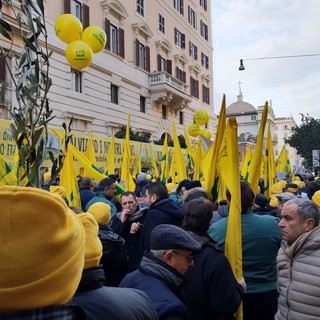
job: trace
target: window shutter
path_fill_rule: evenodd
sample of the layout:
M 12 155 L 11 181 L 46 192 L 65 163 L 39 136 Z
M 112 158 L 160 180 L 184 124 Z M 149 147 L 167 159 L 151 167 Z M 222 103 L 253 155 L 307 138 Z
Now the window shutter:
M 181 43 L 181 45 L 182 49 L 185 49 L 185 34 L 181 34 L 182 45 Z
M 64 0 L 64 13 L 71 13 L 71 4 L 70 0 Z
M 110 22 L 106 17 L 105 20 L 105 31 L 107 38 L 107 39 L 105 47 L 108 50 L 110 50 Z
M 198 60 L 198 51 L 196 45 L 195 48 L 195 60 Z
M 157 57 L 157 71 L 161 71 L 161 58 L 162 58 L 160 54 L 158 54 Z
M 195 80 L 195 87 L 196 91 L 195 94 L 196 92 L 196 97 L 199 98 L 199 81 L 197 80 Z
M 6 78 L 6 69 L 5 58 L 1 53 L 0 56 L 0 82 L 5 82 Z
M 171 76 L 172 74 L 172 60 L 167 60 L 167 71 L 166 69 L 167 73 L 169 73 Z
M 135 40 L 136 50 L 136 62 L 135 60 L 136 64 L 135 62 L 136 66 L 140 67 L 138 66 L 140 66 L 139 63 L 139 40 L 137 39 Z
M 125 56 L 125 45 L 124 34 L 124 30 L 120 28 L 119 29 L 119 54 L 124 60 Z
M 180 12 L 183 16 L 184 14 L 184 7 L 183 0 L 181 0 L 180 8 Z
M 146 51 L 146 71 L 150 72 L 150 48 L 147 46 L 145 47 Z
M 191 96 L 194 96 L 194 84 L 193 79 L 194 78 L 190 77 L 190 90 Z
M 183 82 L 186 83 L 186 73 L 184 70 L 182 73 Z
M 205 96 L 206 96 L 205 90 L 205 86 L 203 84 L 202 87 L 202 101 L 205 102 L 206 100 Z
M 83 19 L 82 18 L 83 29 L 87 28 L 90 24 L 90 10 L 89 6 L 83 3 L 82 5 L 82 9 Z
M 178 29 L 174 28 L 174 36 L 175 40 L 174 38 L 175 44 L 178 44 L 177 37 L 177 30 Z

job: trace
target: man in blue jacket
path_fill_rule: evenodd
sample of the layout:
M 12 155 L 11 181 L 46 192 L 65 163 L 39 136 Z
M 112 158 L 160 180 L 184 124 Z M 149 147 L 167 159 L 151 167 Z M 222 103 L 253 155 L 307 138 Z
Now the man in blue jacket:
M 167 320 L 171 319 L 180 320 L 185 320 L 190 318 L 190 313 L 182 300 L 180 289 L 185 282 L 184 274 L 186 273 L 189 267 L 193 265 L 193 258 L 192 253 L 200 250 L 202 246 L 185 231 L 179 227 L 173 225 L 163 224 L 155 227 L 151 233 L 151 244 L 150 242 L 151 251 L 144 255 L 140 264 L 139 269 L 128 274 L 120 283 L 120 287 L 134 288 L 145 292 L 149 297 L 157 313 L 160 320 Z

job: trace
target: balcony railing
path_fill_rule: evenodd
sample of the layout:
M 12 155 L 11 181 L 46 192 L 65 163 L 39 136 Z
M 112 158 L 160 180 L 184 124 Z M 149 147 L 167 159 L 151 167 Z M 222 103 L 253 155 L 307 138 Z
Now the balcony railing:
M 169 74 L 165 72 L 155 72 L 150 75 L 150 86 L 152 86 L 162 84 L 166 84 L 173 87 L 178 90 L 182 91 L 183 93 L 187 93 L 187 85 L 181 81 L 173 77 Z

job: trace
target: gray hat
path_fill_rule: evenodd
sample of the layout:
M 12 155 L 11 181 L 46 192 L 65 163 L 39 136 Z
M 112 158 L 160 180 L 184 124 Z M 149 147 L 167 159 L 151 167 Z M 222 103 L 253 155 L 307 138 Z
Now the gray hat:
M 150 245 L 151 249 L 156 250 L 179 249 L 187 250 L 192 251 L 201 251 L 201 245 L 189 235 L 186 231 L 179 227 L 174 225 L 166 224 L 162 224 L 157 226 L 152 230 L 151 235 L 151 240 Z
M 276 194 L 276 196 L 279 200 L 281 203 L 282 204 L 283 204 L 288 201 L 293 199 L 297 198 L 293 193 L 289 192 L 283 192 L 285 193 Z
M 144 180 L 147 180 L 147 175 L 144 173 L 142 172 L 137 175 L 137 180 L 140 182 Z

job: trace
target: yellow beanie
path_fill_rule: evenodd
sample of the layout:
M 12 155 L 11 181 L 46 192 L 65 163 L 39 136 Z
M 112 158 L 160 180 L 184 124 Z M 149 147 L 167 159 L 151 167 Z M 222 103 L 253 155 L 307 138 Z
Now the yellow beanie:
M 270 197 L 269 204 L 271 207 L 276 208 L 278 205 L 279 201 L 277 197 L 273 195 L 273 196 Z
M 320 190 L 319 190 L 317 191 L 316 191 L 312 197 L 313 202 L 319 207 L 320 207 Z
M 77 214 L 85 230 L 86 237 L 85 244 L 85 256 L 84 269 L 92 268 L 94 267 L 98 267 L 99 265 L 102 254 L 102 244 L 98 236 L 99 227 L 94 217 L 88 212 L 83 213 Z
M 67 206 L 63 199 L 59 196 L 40 189 L 14 186 L 0 186 L 0 205 L 2 209 L 0 217 L 0 312 L 9 312 L 67 303 L 75 293 L 81 278 L 84 263 L 85 237 L 84 229 L 79 219 Z
M 49 188 L 51 193 L 55 193 L 59 195 L 63 198 L 67 197 L 66 196 L 66 189 L 62 186 L 56 186 L 52 185 L 54 186 L 50 186 L 50 188 Z
M 51 179 L 51 172 L 45 172 L 43 175 L 43 180 L 46 181 L 47 181 Z
M 176 188 L 178 186 L 174 183 L 168 183 L 167 182 L 166 187 L 169 193 L 173 190 L 172 189 Z
M 106 225 L 110 222 L 111 218 L 111 208 L 108 204 L 101 202 L 97 202 L 93 204 L 92 204 L 87 211 L 93 215 L 98 224 L 105 225 Z
M 295 181 L 301 181 L 300 177 L 298 176 L 294 176 L 293 179 Z M 293 181 L 293 183 L 294 183 L 294 182 Z
M 285 180 L 279 180 L 279 182 L 277 183 L 281 184 L 282 187 L 285 188 L 287 184 L 287 181 Z
M 271 189 L 271 193 L 274 194 L 278 194 L 283 192 L 283 186 L 278 182 L 279 183 L 274 183 L 276 184 L 272 185 Z
M 299 189 L 301 189 L 305 187 L 305 183 L 303 181 L 299 180 L 294 180 L 296 181 L 291 182 L 297 185 Z

